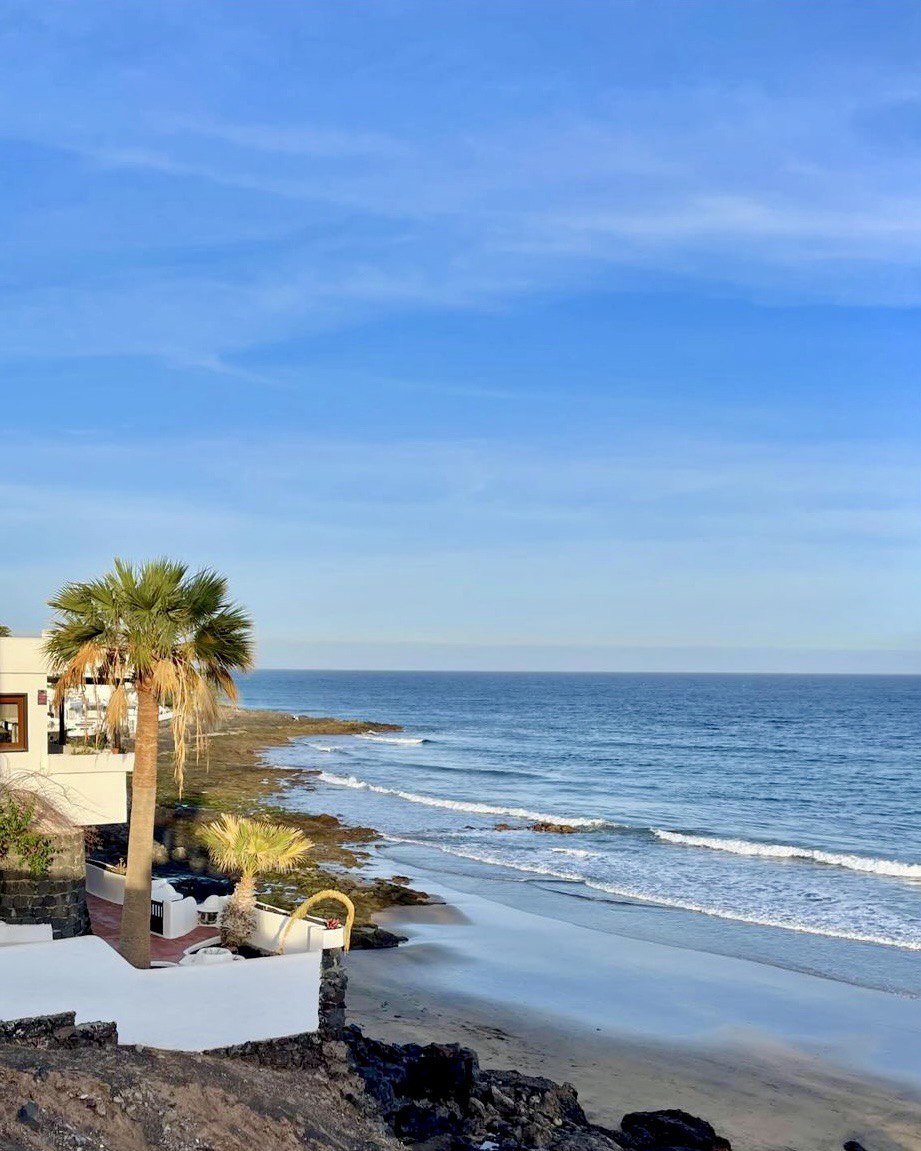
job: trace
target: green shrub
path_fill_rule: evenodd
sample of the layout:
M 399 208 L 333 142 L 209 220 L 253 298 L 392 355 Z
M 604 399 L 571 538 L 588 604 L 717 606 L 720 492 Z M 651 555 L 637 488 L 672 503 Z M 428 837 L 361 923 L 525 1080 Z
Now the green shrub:
M 95 754 L 101 751 L 109 749 L 110 743 L 109 736 L 103 728 L 91 734 L 87 734 L 81 739 L 68 738 L 67 744 L 70 754 Z
M 20 800 L 9 794 L 0 794 L 0 864 L 10 852 L 19 857 L 26 865 L 30 873 L 37 877 L 47 873 L 54 855 L 54 845 L 52 839 L 37 829 L 36 807 L 33 802 Z

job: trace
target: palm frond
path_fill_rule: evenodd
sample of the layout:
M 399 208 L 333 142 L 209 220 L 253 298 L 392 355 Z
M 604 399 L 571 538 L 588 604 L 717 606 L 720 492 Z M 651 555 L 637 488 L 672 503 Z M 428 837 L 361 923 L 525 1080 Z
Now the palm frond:
M 266 873 L 283 873 L 291 870 L 299 864 L 313 845 L 300 830 L 287 825 L 225 813 L 217 820 L 202 829 L 201 837 L 213 861 L 221 870 L 238 873 L 249 878 Z
M 129 679 L 152 690 L 161 704 L 171 709 L 176 775 L 181 787 L 189 737 L 193 734 L 199 746 L 203 729 L 214 720 L 220 698 L 236 699 L 233 672 L 250 669 L 253 659 L 250 615 L 228 599 L 226 578 L 209 568 L 190 575 L 186 565 L 163 557 L 139 565 L 116 557 L 112 571 L 97 579 L 66 583 L 48 603 L 57 614 L 44 648 L 58 680 L 57 698 L 90 680 L 117 686 Z M 123 714 L 120 701 L 109 712 L 110 723 Z

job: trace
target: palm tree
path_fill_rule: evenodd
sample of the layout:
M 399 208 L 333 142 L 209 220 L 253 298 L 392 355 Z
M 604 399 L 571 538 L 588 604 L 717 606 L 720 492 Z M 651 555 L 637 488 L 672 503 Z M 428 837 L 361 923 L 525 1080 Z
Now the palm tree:
M 0 638 L 8 637 L 11 635 L 11 631 L 9 627 L 5 625 L 0 624 Z
M 247 940 L 255 925 L 256 877 L 267 872 L 281 873 L 290 871 L 298 865 L 312 845 L 298 829 L 282 824 L 225 814 L 221 818 L 202 829 L 202 838 L 215 865 L 223 871 L 240 873 L 240 877 L 222 917 L 221 927 L 222 943 L 236 950 Z
M 208 569 L 189 574 L 185 565 L 164 558 L 135 565 L 116 558 L 113 570 L 92 581 L 67 583 L 48 604 L 58 613 L 44 648 L 58 677 L 56 696 L 59 701 L 68 690 L 82 688 L 87 678 L 114 686 L 105 721 L 112 735 L 121 727 L 127 714 L 126 685 L 133 682 L 137 703 L 137 723 L 125 895 L 121 925 L 120 950 L 135 967 L 150 966 L 149 915 L 156 794 L 160 704 L 170 709 L 176 779 L 181 789 L 189 733 L 194 732 L 199 747 L 202 728 L 214 719 L 220 700 L 237 701 L 232 673 L 252 666 L 252 623 L 246 612 L 228 600 L 226 578 Z

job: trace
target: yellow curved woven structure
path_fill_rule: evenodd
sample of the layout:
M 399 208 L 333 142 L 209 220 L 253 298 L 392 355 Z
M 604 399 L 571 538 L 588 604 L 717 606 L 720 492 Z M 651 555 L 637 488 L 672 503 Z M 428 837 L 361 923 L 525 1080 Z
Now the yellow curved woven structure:
M 346 907 L 346 918 L 344 927 L 343 944 L 345 951 L 349 951 L 351 932 L 355 917 L 355 906 L 349 897 L 343 893 L 332 889 L 327 889 L 314 894 L 297 907 L 291 914 L 281 936 L 280 943 L 281 952 L 284 952 L 285 940 L 294 922 L 305 917 L 313 907 L 322 902 L 329 900 L 336 900 Z

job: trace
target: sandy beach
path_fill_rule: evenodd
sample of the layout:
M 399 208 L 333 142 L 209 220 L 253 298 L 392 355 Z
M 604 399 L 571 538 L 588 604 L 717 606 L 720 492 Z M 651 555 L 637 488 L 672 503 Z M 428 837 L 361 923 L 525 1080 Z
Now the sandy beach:
M 457 1041 L 476 1048 L 484 1066 L 513 1068 L 574 1083 L 592 1120 L 615 1127 L 626 1111 L 678 1106 L 706 1118 L 741 1151 L 833 1151 L 854 1138 L 873 1151 L 917 1151 L 921 1146 L 921 1002 L 755 963 L 615 937 L 501 907 L 482 897 L 436 886 L 428 876 L 426 882 L 447 899 L 444 906 L 386 911 L 379 920 L 411 937 L 397 951 L 353 953 L 349 960 L 351 1018 L 373 1035 L 397 1042 Z

